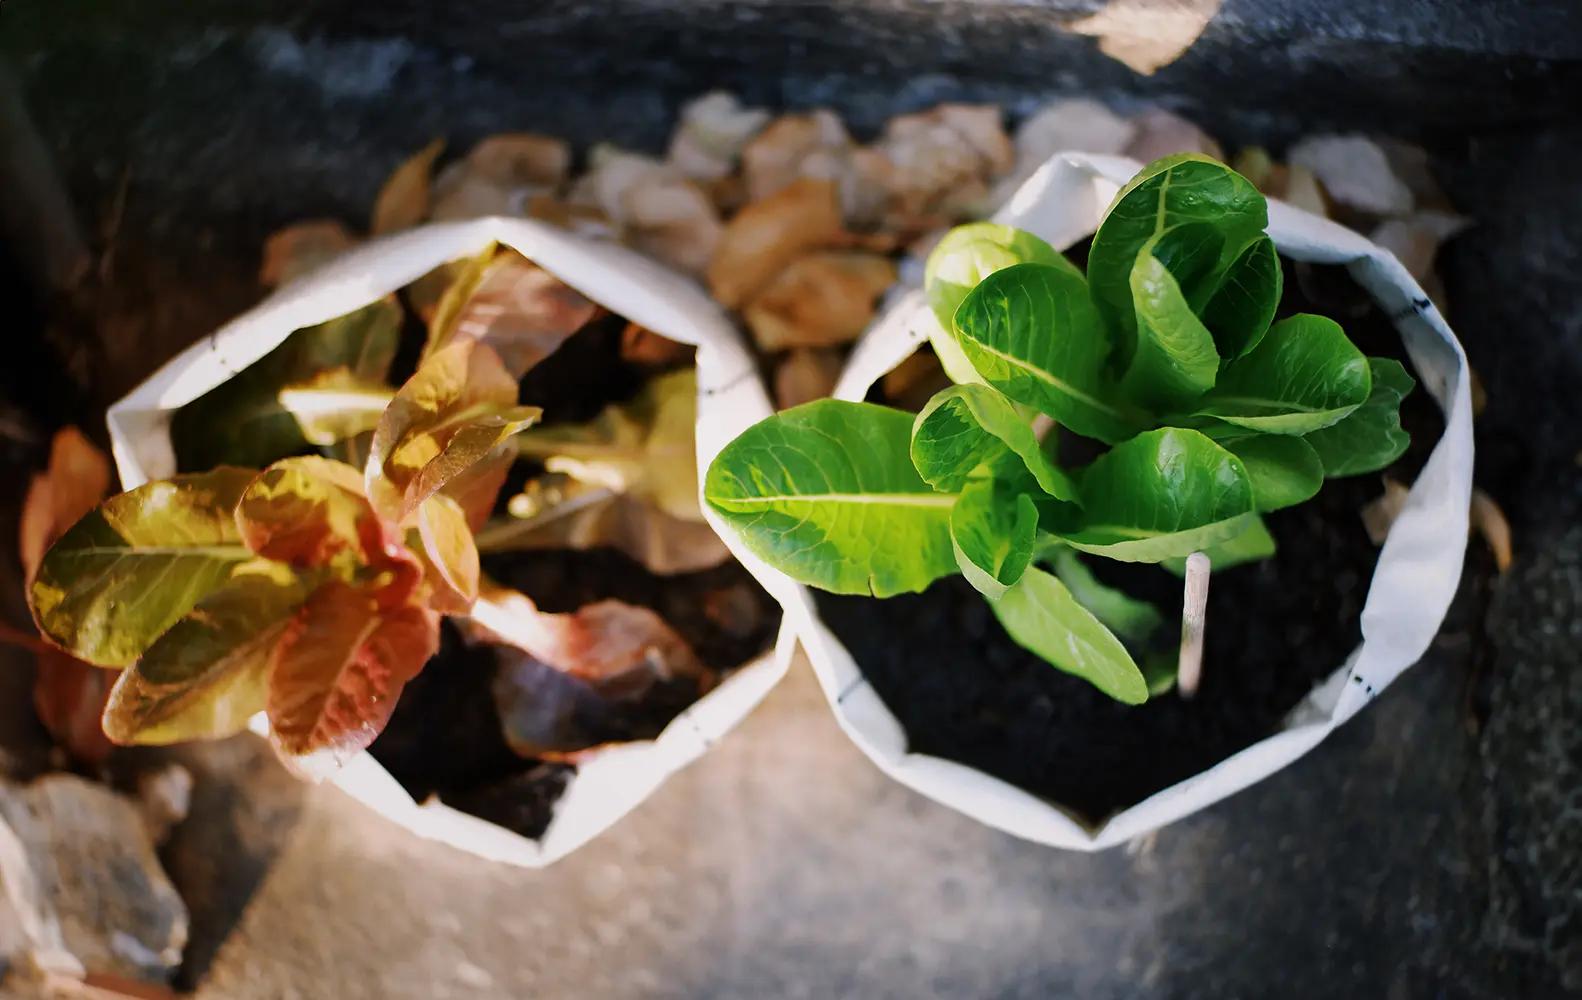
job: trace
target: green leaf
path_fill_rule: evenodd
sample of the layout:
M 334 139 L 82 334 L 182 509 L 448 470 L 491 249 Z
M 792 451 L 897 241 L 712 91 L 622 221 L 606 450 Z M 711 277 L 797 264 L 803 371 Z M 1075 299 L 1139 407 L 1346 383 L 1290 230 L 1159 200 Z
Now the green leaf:
M 1266 236 L 1252 241 L 1229 267 L 1202 314 L 1203 322 L 1212 333 L 1220 354 L 1229 361 L 1242 357 L 1258 345 L 1273 321 L 1283 290 L 1283 274 L 1274 243 Z
M 386 378 L 398 345 L 403 313 L 394 297 L 386 297 L 354 312 L 319 325 L 292 332 L 284 342 L 232 378 L 177 410 L 171 422 L 171 437 L 180 470 L 204 470 L 225 464 L 262 467 L 276 460 L 312 449 L 295 416 L 280 402 L 280 392 L 333 370 L 344 370 L 362 381 L 377 382 Z
M 953 334 L 955 314 L 962 301 L 979 282 L 990 274 L 1019 263 L 1039 263 L 1065 268 L 1076 274 L 1080 273 L 1065 257 L 1038 237 L 1015 228 L 987 222 L 979 222 L 958 226 L 949 231 L 929 255 L 925 267 L 925 293 L 941 329 L 929 338 L 948 375 L 958 384 L 981 382 L 981 378 L 967 359 Z
M 1199 278 L 1205 267 L 1215 265 L 1223 239 L 1212 226 L 1196 222 L 1169 229 L 1139 251 L 1130 279 L 1136 322 L 1137 343 L 1122 385 L 1130 398 L 1157 412 L 1183 409 L 1214 386 L 1220 360 L 1213 336 L 1193 312 L 1183 288 Z
M 296 420 L 303 438 L 310 444 L 327 447 L 373 430 L 394 395 L 394 390 L 382 381 L 363 379 L 344 366 L 322 372 L 310 379 L 283 388 L 278 395 L 279 404 Z
M 964 576 L 981 593 L 992 600 L 1003 596 L 1007 588 L 1019 580 L 1031 560 L 1037 529 L 1038 513 L 1031 498 L 1012 481 L 985 477 L 974 480 L 966 485 L 951 511 L 950 530 L 956 561 Z
M 1144 433 L 1111 449 L 1085 469 L 1078 483 L 1084 506 L 1079 520 L 1055 532 L 1073 547 L 1123 561 L 1153 562 L 1198 551 L 1241 532 L 1254 512 L 1251 480 L 1240 460 L 1200 432 L 1178 428 L 1167 428 Z
M 1199 411 L 1232 424 L 1265 433 L 1303 435 L 1339 422 L 1359 407 L 1370 395 L 1371 383 L 1368 362 L 1334 321 L 1318 315 L 1300 314 L 1277 323 L 1255 349 L 1222 369 L 1216 387 L 1204 398 Z
M 1272 557 L 1276 550 L 1276 544 L 1265 523 L 1261 517 L 1256 517 L 1237 535 L 1201 550 L 1209 557 L 1212 570 L 1222 570 Z M 1161 564 L 1170 572 L 1178 576 L 1185 576 L 1185 556 L 1166 560 Z
M 1141 668 L 1150 697 L 1157 697 L 1168 693 L 1177 683 L 1179 667 L 1179 656 L 1177 652 L 1156 651 L 1145 655 Z
M 913 424 L 910 452 L 914 464 L 923 479 L 944 492 L 958 492 L 978 467 L 996 465 L 1008 456 L 1015 455 L 1045 492 L 1061 500 L 1076 501 L 1076 491 L 1068 477 L 1050 462 L 1030 424 L 1002 394 L 990 387 L 979 385 L 959 385 L 942 390 L 932 398 Z
M 80 659 L 102 666 L 127 666 L 200 601 L 228 580 L 236 566 L 254 556 L 242 542 L 233 513 L 254 472 L 225 466 L 211 472 L 153 482 L 108 499 L 65 532 L 45 554 L 29 592 L 30 605 L 41 632 Z
M 609 405 L 594 421 L 583 425 L 561 425 L 531 429 L 515 439 L 519 454 L 540 460 L 550 472 L 562 472 L 579 481 L 645 500 L 673 517 L 694 521 L 703 520 L 697 497 L 696 426 L 697 385 L 695 369 L 689 368 L 652 378 L 630 403 Z
M 751 551 L 796 580 L 830 591 L 885 596 L 924 589 L 934 580 L 957 570 L 948 526 L 955 495 L 934 491 L 918 474 L 909 457 L 912 414 L 867 403 L 819 400 L 773 415 L 745 431 L 721 451 L 707 471 L 704 498 L 739 533 Z
M 1063 546 L 1052 555 L 1051 569 L 1070 591 L 1074 599 L 1125 641 L 1142 644 L 1163 624 L 1163 616 L 1153 604 L 1134 598 L 1122 591 L 1100 582 L 1075 551 Z
M 1018 402 L 1038 408 L 1074 432 L 1109 442 L 1124 440 L 1141 426 L 1141 417 L 1118 399 L 1116 388 L 1106 371 L 1111 344 L 1079 274 L 1044 264 L 1018 264 L 988 276 L 966 297 L 956 315 L 956 331 L 964 352 L 985 381 Z
M 1058 668 L 1084 679 L 1108 695 L 1129 705 L 1145 702 L 1149 694 L 1143 676 L 1120 640 L 1094 615 L 1077 602 L 1061 580 L 1036 567 L 1029 567 L 1015 586 L 990 605 L 1011 639 Z
M 1314 449 L 1322 463 L 1325 475 L 1331 478 L 1361 474 L 1385 468 L 1401 456 L 1410 444 L 1409 435 L 1401 428 L 1399 410 L 1401 402 L 1413 389 L 1415 382 L 1398 360 L 1381 358 L 1368 358 L 1372 387 L 1366 401 L 1348 416 L 1331 426 L 1310 433 L 1303 438 Z
M 154 642 L 136 662 L 121 674 L 111 693 L 104 715 L 104 730 L 116 743 L 153 745 L 229 736 L 245 729 L 250 717 L 265 708 L 273 651 L 310 588 L 288 568 L 262 559 L 239 566 L 231 581 L 207 596 Z
M 1213 273 L 1222 272 L 1267 226 L 1266 201 L 1251 183 L 1221 163 L 1197 154 L 1179 154 L 1149 164 L 1120 191 L 1092 240 L 1088 260 L 1088 278 L 1094 301 L 1105 320 L 1123 335 L 1122 360 L 1128 360 L 1137 327 L 1131 284 L 1132 271 L 1143 248 L 1163 232 L 1184 223 L 1207 223 L 1222 235 L 1223 245 Z
M 1301 503 L 1315 495 L 1322 485 L 1325 470 L 1315 450 L 1302 438 L 1280 435 L 1256 434 L 1220 442 L 1222 446 L 1242 460 L 1251 479 L 1256 509 L 1262 512 L 1274 511 Z

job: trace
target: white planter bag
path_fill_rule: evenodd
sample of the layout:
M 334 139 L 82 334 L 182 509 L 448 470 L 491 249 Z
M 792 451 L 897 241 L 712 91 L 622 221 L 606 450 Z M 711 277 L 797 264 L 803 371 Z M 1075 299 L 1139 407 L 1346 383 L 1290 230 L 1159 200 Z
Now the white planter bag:
M 674 341 L 695 345 L 699 399 L 697 441 L 700 474 L 724 444 L 772 411 L 753 360 L 733 326 L 696 286 L 645 258 L 610 244 L 591 241 L 530 220 L 497 217 L 425 226 L 365 244 L 286 287 L 179 355 L 109 410 L 108 421 L 115 459 L 124 490 L 176 472 L 169 426 L 174 411 L 227 380 L 274 348 L 294 331 L 349 313 L 403 287 L 445 262 L 476 255 L 494 241 L 514 249 L 601 306 Z M 783 623 L 776 648 L 730 673 L 722 683 L 675 718 L 656 739 L 601 748 L 584 759 L 557 802 L 548 829 L 536 841 L 436 802 L 419 804 L 366 752 L 358 755 L 331 780 L 344 791 L 407 830 L 481 857 L 527 867 L 548 865 L 597 835 L 644 800 L 667 776 L 688 764 L 749 713 L 784 674 L 794 647 L 793 631 Z M 761 566 L 747 563 L 783 605 L 793 598 L 782 577 L 766 577 Z M 498 608 L 480 607 L 479 617 L 497 616 Z M 744 550 L 729 537 L 725 541 L 740 558 Z
M 1087 851 L 1107 848 L 1185 817 L 1268 776 L 1307 752 L 1420 658 L 1435 635 L 1458 585 L 1466 543 L 1473 457 L 1468 365 L 1460 345 L 1426 295 L 1389 251 L 1334 223 L 1271 199 L 1269 233 L 1282 255 L 1301 261 L 1344 265 L 1395 322 L 1421 383 L 1445 413 L 1445 428 L 1381 551 L 1361 619 L 1362 645 L 1288 715 L 1278 732 L 1197 775 L 1157 793 L 1094 828 L 1053 804 L 974 768 L 908 751 L 904 729 L 866 680 L 851 655 L 822 623 L 806 590 L 787 608 L 840 725 L 870 759 L 890 776 L 923 795 L 1018 837 L 1054 846 Z M 995 221 L 1026 229 L 1062 250 L 1094 232 L 1108 204 L 1141 166 L 1124 158 L 1063 153 L 1044 165 L 995 217 Z M 873 383 L 920 347 L 938 325 L 921 291 L 896 292 L 886 310 L 860 341 L 835 392 L 838 398 L 861 400 Z

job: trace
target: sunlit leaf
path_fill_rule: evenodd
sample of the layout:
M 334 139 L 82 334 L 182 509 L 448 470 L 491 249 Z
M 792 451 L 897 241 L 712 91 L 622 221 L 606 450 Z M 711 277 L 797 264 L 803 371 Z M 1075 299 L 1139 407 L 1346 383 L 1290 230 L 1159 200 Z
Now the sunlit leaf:
M 463 510 L 456 501 L 441 493 L 426 499 L 418 508 L 416 528 L 428 569 L 425 575 L 435 593 L 430 602 L 435 609 L 448 613 L 464 613 L 477 598 L 479 583 L 479 554 Z
M 76 427 L 66 427 L 54 434 L 47 468 L 31 480 L 19 517 L 18 550 L 26 580 L 32 579 L 47 549 L 64 532 L 99 504 L 109 488 L 111 472 L 108 460 Z
M 467 261 L 442 297 L 430 322 L 425 358 L 457 340 L 472 339 L 486 344 L 497 352 L 507 371 L 518 378 L 561 345 L 595 316 L 599 307 L 553 275 L 511 250 Z
M 1039 513 L 1030 496 L 1018 489 L 1014 481 L 980 477 L 966 484 L 951 511 L 950 524 L 952 543 L 958 567 L 974 588 L 992 600 L 1003 596 L 1007 588 L 1018 581 L 1031 561 Z
M 1236 535 L 1245 528 L 1255 511 L 1251 481 L 1241 461 L 1201 433 L 1188 429 L 1168 428 L 1144 433 L 1110 450 L 1082 471 L 1079 483 L 1084 508 L 1073 524 L 1059 527 L 1055 533 L 1076 548 L 1124 561 L 1152 562 L 1187 554 Z
M 1201 550 L 1208 556 L 1213 570 L 1222 570 L 1272 557 L 1276 551 L 1276 542 L 1261 517 L 1253 517 L 1239 533 L 1227 539 L 1207 546 Z M 1186 556 L 1164 560 L 1161 564 L 1164 568 L 1178 576 L 1185 576 Z
M 298 770 L 315 775 L 340 765 L 368 746 L 387 723 L 401 691 L 438 649 L 438 615 L 411 604 L 385 609 L 371 592 L 335 580 L 319 587 L 299 610 L 276 646 L 266 701 L 272 741 L 284 759 Z
M 361 378 L 345 366 L 321 372 L 308 380 L 285 387 L 278 394 L 278 402 L 296 420 L 302 436 L 309 444 L 327 447 L 373 430 L 395 392 L 385 381 Z
M 29 591 L 30 605 L 41 632 L 78 658 L 103 666 L 127 666 L 195 604 L 227 580 L 237 565 L 253 556 L 241 539 L 234 517 L 235 506 L 255 473 L 244 469 L 222 467 L 211 472 L 153 482 L 105 501 L 62 535 L 41 561 Z
M 297 608 L 308 595 L 309 586 L 286 567 L 260 560 L 241 566 L 229 583 L 208 595 L 158 639 L 117 680 L 104 714 L 104 730 L 116 743 L 156 745 L 233 735 L 245 729 L 249 718 L 265 707 L 271 657 Z
M 967 357 L 984 380 L 1017 402 L 1035 407 L 1077 433 L 1109 442 L 1126 439 L 1141 426 L 1141 418 L 1120 400 L 1106 368 L 1112 345 L 1082 279 L 1068 269 L 1041 264 L 1020 264 L 992 273 L 973 289 L 956 313 L 956 334 Z
M 949 531 L 949 513 L 956 496 L 934 491 L 916 472 L 909 455 L 912 414 L 866 403 L 820 400 L 779 413 L 751 427 L 722 450 L 709 469 L 704 490 L 706 501 L 739 532 L 750 550 L 799 581 L 835 592 L 883 596 L 924 589 L 930 582 L 957 569 Z
M 1198 410 L 1226 422 L 1265 433 L 1303 435 L 1339 422 L 1359 407 L 1370 395 L 1371 383 L 1368 361 L 1334 321 L 1318 315 L 1300 314 L 1276 323 L 1253 351 L 1223 367 L 1214 389 L 1202 400 Z
M 1075 501 L 1077 492 L 1067 476 L 1050 462 L 1028 420 L 998 391 L 983 385 L 957 385 L 935 394 L 914 422 L 910 452 L 914 464 L 922 477 L 937 489 L 948 492 L 959 491 L 970 475 L 984 465 L 994 466 L 1011 454 L 1021 461 L 1043 491 L 1061 500 Z
M 385 380 L 399 343 L 402 309 L 394 297 L 386 297 L 352 313 L 290 334 L 280 345 L 231 378 L 176 411 L 171 424 L 171 440 L 181 470 L 201 470 L 224 464 L 261 467 L 278 459 L 312 450 L 295 416 L 280 401 L 280 391 L 298 386 L 329 371 L 343 370 L 360 381 L 373 384 Z
M 653 378 L 630 403 L 607 406 L 595 420 L 585 425 L 558 425 L 534 429 L 516 438 L 520 455 L 541 460 L 546 469 L 647 501 L 674 518 L 702 521 L 697 495 L 696 434 L 696 370 L 688 368 Z
M 259 556 L 301 567 L 323 567 L 337 564 L 343 569 L 382 559 L 389 544 L 388 534 L 362 493 L 362 478 L 354 467 L 312 455 L 281 460 L 262 472 L 247 487 L 236 509 L 236 522 L 246 545 Z
M 1136 321 L 1136 345 L 1122 386 L 1130 397 L 1155 412 L 1175 411 L 1194 401 L 1214 385 L 1220 359 L 1212 335 L 1193 311 L 1185 291 L 1201 280 L 1208 269 L 1216 265 L 1224 239 L 1213 226 L 1203 223 L 1187 223 L 1162 232 L 1139 251 L 1129 279 Z
M 1413 389 L 1415 382 L 1398 361 L 1382 358 L 1368 358 L 1371 375 L 1371 390 L 1365 402 L 1348 416 L 1328 427 L 1309 433 L 1303 438 L 1317 453 L 1327 477 L 1350 476 L 1383 469 L 1404 454 L 1409 444 L 1409 435 L 1401 428 L 1399 411 L 1401 402 Z
M 1037 567 L 1029 567 L 1015 586 L 990 605 L 1011 639 L 1059 668 L 1089 682 L 1109 696 L 1130 705 L 1147 701 L 1148 691 L 1143 676 L 1120 640 L 1097 618 L 1078 603 L 1060 580 Z

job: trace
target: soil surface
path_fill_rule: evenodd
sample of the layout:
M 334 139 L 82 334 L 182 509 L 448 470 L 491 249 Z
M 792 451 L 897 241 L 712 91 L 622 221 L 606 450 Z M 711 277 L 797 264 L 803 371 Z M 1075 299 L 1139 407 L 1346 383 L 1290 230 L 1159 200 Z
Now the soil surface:
M 431 796 L 529 837 L 541 837 L 553 815 L 554 806 L 575 771 L 575 764 L 521 757 L 507 745 L 490 687 L 505 650 L 495 645 L 468 646 L 447 623 L 440 652 L 402 694 L 389 725 L 369 750 L 418 801 Z M 772 645 L 781 614 L 771 598 L 735 560 L 704 571 L 660 577 L 617 550 L 527 551 L 484 555 L 481 565 L 486 576 L 530 596 L 543 612 L 572 612 L 598 600 L 613 599 L 653 610 L 685 639 L 705 666 L 720 674 L 743 665 Z M 521 400 L 544 407 L 546 423 L 589 421 L 607 404 L 632 398 L 656 370 L 619 361 L 620 336 L 626 321 L 607 315 L 597 318 L 525 376 Z M 599 712 L 596 719 L 580 720 L 594 744 L 651 739 L 700 695 L 696 683 L 679 679 L 658 685 L 638 703 Z M 536 470 L 522 461 L 501 495 L 501 505 Z
M 1215 573 L 1210 587 L 1203 681 L 1196 697 L 1185 701 L 1173 690 L 1138 707 L 1122 705 L 1018 646 L 1006 635 L 983 598 L 959 575 L 940 580 L 923 593 L 882 600 L 819 593 L 819 609 L 908 733 L 911 750 L 975 766 L 1098 822 L 1268 736 L 1315 684 L 1338 668 L 1360 641 L 1360 613 L 1378 553 L 1365 532 L 1358 510 L 1381 493 L 1380 475 L 1329 480 L 1314 500 L 1264 516 L 1278 547 L 1275 559 Z M 1340 268 L 1288 264 L 1282 314 L 1317 312 L 1336 318 L 1365 353 L 1406 359 L 1395 330 Z M 1171 621 L 1181 605 L 1181 580 L 1156 567 L 1088 557 L 1085 561 L 1103 581 L 1156 604 Z M 1403 423 L 1413 436 L 1412 449 L 1387 473 L 1408 484 L 1438 438 L 1443 424 L 1435 404 L 1419 386 L 1403 403 Z M 1178 632 L 1169 627 L 1154 638 L 1170 648 Z

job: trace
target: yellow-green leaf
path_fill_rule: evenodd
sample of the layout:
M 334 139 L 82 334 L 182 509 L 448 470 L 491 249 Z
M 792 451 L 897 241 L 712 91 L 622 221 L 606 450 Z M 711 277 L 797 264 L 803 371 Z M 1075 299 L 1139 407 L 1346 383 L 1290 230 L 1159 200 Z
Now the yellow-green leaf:
M 465 613 L 477 598 L 479 585 L 479 554 L 464 511 L 456 501 L 442 494 L 429 496 L 418 508 L 416 526 L 426 564 L 425 578 L 431 589 L 430 606 L 446 613 Z
M 61 536 L 45 555 L 30 589 L 30 605 L 41 632 L 80 659 L 103 666 L 127 666 L 202 599 L 226 582 L 237 565 L 253 557 L 241 538 L 233 515 L 238 501 L 254 474 L 251 470 L 223 467 L 210 472 L 154 482 L 108 499 Z
M 474 339 L 493 348 L 512 375 L 518 378 L 558 348 L 597 313 L 599 307 L 553 275 L 511 250 L 498 253 L 489 252 L 463 264 L 457 277 L 443 295 L 431 320 L 424 358 L 461 339 Z
M 362 477 L 351 466 L 312 455 L 281 460 L 259 474 L 249 485 L 236 508 L 236 523 L 247 546 L 260 556 L 302 567 L 339 566 L 344 572 L 383 558 L 386 545 L 385 531 L 362 492 Z
M 329 446 L 373 430 L 394 395 L 394 390 L 382 381 L 360 377 L 347 367 L 337 367 L 282 389 L 278 395 L 279 404 L 294 417 L 305 440 L 313 445 Z

